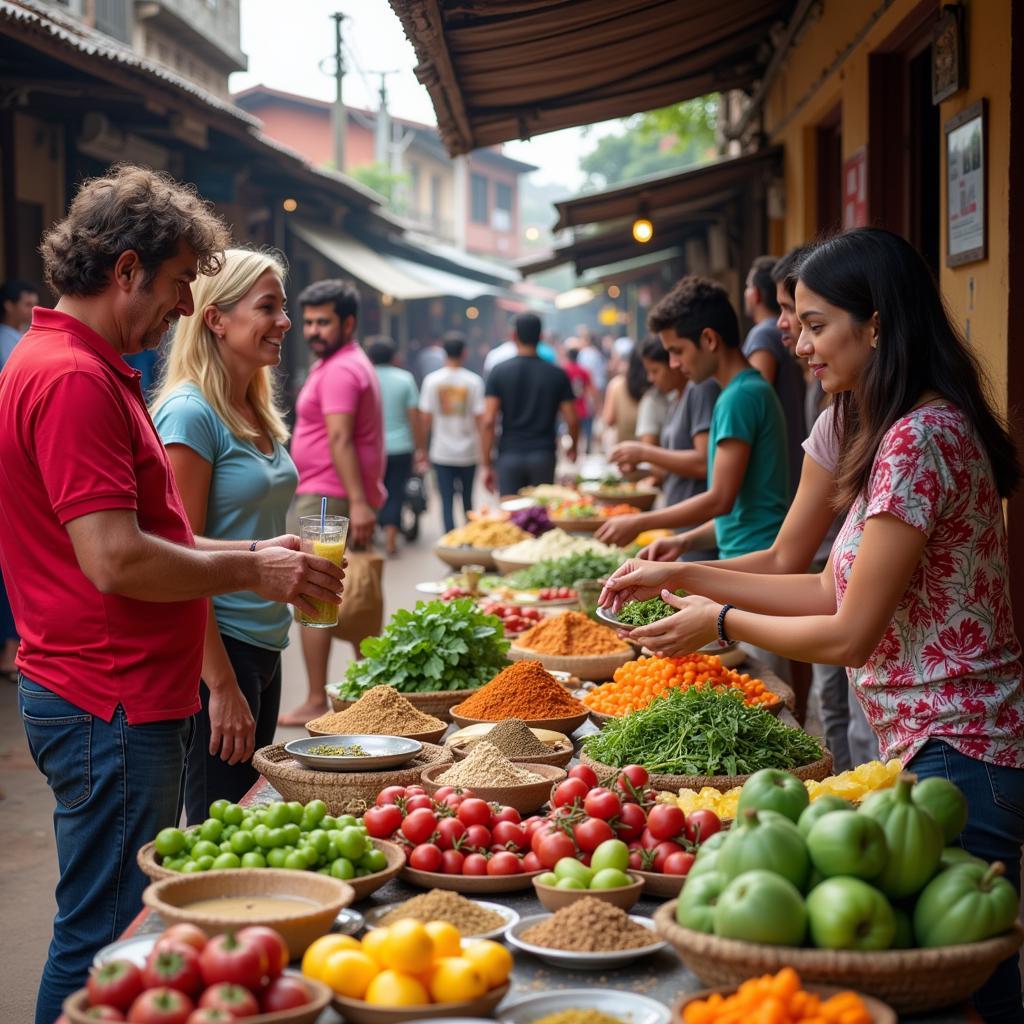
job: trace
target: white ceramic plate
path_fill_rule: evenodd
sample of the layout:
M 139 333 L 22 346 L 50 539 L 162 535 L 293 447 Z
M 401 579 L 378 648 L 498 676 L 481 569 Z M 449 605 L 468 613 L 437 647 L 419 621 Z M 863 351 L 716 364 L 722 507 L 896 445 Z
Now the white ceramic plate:
M 532 954 L 550 965 L 567 969 L 602 970 L 623 966 L 667 947 L 667 943 L 655 937 L 653 920 L 635 915 L 629 915 L 631 921 L 652 931 L 652 944 L 632 949 L 607 952 L 588 952 L 561 950 L 539 946 L 523 941 L 520 935 L 553 915 L 546 912 L 521 918 L 517 924 L 509 928 L 506 934 L 507 941 L 515 947 Z
M 399 767 L 409 761 L 422 751 L 422 745 L 419 741 L 397 736 L 352 734 L 311 737 L 293 740 L 285 744 L 285 751 L 305 767 L 315 770 L 337 772 L 368 771 Z M 366 756 L 333 756 L 309 753 L 310 749 L 322 745 L 350 746 L 358 745 L 366 751 Z
M 513 512 L 527 509 L 535 506 L 539 503 L 534 499 L 530 497 L 521 497 L 504 500 L 500 504 L 501 510 L 505 512 Z
M 499 914 L 505 918 L 505 923 L 499 927 L 485 933 L 464 936 L 468 939 L 499 939 L 503 936 L 507 929 L 515 925 L 520 919 L 520 915 L 514 910 L 506 906 L 491 902 L 473 900 L 476 905 L 492 911 Z M 398 907 L 401 903 L 393 903 L 378 906 L 366 912 L 365 917 L 366 928 L 371 929 L 379 927 L 378 922 L 389 913 Z
M 445 592 L 449 588 L 444 581 L 426 581 L 415 584 L 415 591 L 430 595 L 439 595 Z
M 112 960 L 119 959 L 128 960 L 142 969 L 145 965 L 148 957 L 161 933 L 150 933 L 119 940 L 105 946 L 98 951 L 93 960 L 93 965 L 98 967 Z
M 575 989 L 553 990 L 514 1000 L 501 1009 L 498 1014 L 499 1019 L 507 1024 L 529 1024 L 549 1014 L 571 1009 L 594 1009 L 619 1019 L 628 1024 L 670 1024 L 670 1011 L 668 1007 L 649 997 L 631 992 L 602 987 L 594 989 Z

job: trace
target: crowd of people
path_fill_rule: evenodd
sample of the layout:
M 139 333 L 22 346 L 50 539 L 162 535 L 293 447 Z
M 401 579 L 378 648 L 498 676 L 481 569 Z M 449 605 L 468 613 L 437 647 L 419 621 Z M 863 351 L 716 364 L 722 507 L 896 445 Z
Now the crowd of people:
M 918 253 L 895 234 L 864 228 L 751 265 L 743 309 L 752 325 L 745 337 L 726 289 L 708 278 L 685 276 L 649 313 L 649 337 L 596 344 L 586 329 L 563 341 L 547 336 L 536 314 L 520 314 L 477 374 L 466 367 L 466 338 L 454 331 L 426 350 L 419 385 L 389 337 L 359 338 L 359 292 L 345 280 L 313 281 L 297 294 L 303 335 L 313 358 L 289 424 L 275 375 L 289 328 L 287 267 L 280 253 L 232 247 L 225 224 L 193 190 L 146 169 L 124 167 L 82 185 L 67 215 L 42 240 L 46 277 L 58 300 L 49 310 L 25 281 L 4 285 L 0 345 L 0 481 L 18 500 L 0 504 L 0 565 L 9 586 L 1 670 L 16 681 L 30 751 L 53 791 L 60 877 L 54 933 L 38 1000 L 36 1024 L 51 1024 L 99 946 L 116 938 L 136 911 L 143 883 L 134 852 L 164 825 L 203 819 L 213 798 L 240 799 L 256 779 L 250 758 L 284 724 L 301 724 L 324 710 L 330 645 L 379 633 L 383 611 L 378 529 L 387 555 L 398 555 L 403 500 L 410 477 L 434 473 L 446 531 L 471 510 L 476 483 L 501 496 L 556 479 L 557 465 L 595 447 L 629 477 L 658 480 L 665 503 L 653 511 L 609 518 L 598 538 L 624 546 L 649 527 L 671 529 L 608 579 L 602 603 L 660 595 L 678 611 L 633 636 L 658 654 L 686 653 L 715 640 L 738 643 L 801 690 L 801 665 L 811 665 L 826 740 L 838 771 L 878 756 L 899 757 L 920 776 L 947 776 L 969 795 L 970 817 L 962 845 L 987 860 L 1002 859 L 1016 885 L 1024 836 L 1024 701 L 1020 647 L 1012 625 L 1001 501 L 1017 487 L 1021 465 L 1013 440 L 986 400 L 983 377 Z M 294 616 L 323 601 L 341 605 L 338 628 L 300 630 L 309 693 L 302 705 L 281 713 L 281 658 Z M 351 520 L 345 567 L 302 550 L 297 523 L 326 509 Z M 1016 961 L 1007 961 L 977 997 L 987 1020 L 1018 1020 L 1022 1005 Z M 170 330 L 172 339 L 150 395 L 130 360 L 155 349 Z

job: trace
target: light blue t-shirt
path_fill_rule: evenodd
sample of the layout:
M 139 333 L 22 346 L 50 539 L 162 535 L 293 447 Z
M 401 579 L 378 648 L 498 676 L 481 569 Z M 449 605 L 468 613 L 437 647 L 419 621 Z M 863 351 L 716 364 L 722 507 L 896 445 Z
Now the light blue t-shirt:
M 750 454 L 744 478 L 731 511 L 715 519 L 719 558 L 726 559 L 770 548 L 788 509 L 789 479 L 785 421 L 780 403 L 774 389 L 752 366 L 739 372 L 720 393 L 714 406 L 709 434 L 708 481 L 713 480 L 713 470 L 718 442 L 731 438 L 741 440 L 750 446 Z
M 418 408 L 419 396 L 414 377 L 410 372 L 399 367 L 388 365 L 375 365 L 375 370 L 379 379 L 385 431 L 385 450 L 388 455 L 410 453 L 414 451 L 414 441 L 409 419 L 409 410 Z
M 288 451 L 275 439 L 273 455 L 264 454 L 249 441 L 243 441 L 232 434 L 195 385 L 186 384 L 177 389 L 155 414 L 154 422 L 165 445 L 185 444 L 213 466 L 212 470 L 204 537 L 235 540 L 270 539 L 286 532 L 286 515 L 298 482 L 298 475 Z M 287 646 L 291 615 L 287 604 L 270 601 L 248 590 L 213 597 L 213 606 L 221 633 L 263 649 L 280 650 Z

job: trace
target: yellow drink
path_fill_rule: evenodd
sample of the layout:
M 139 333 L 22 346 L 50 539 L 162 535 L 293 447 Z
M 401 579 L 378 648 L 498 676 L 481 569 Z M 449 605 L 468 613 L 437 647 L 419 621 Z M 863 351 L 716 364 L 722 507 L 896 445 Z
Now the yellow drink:
M 310 599 L 316 610 L 315 615 L 300 610 L 300 623 L 308 626 L 333 627 L 338 623 L 338 606 L 330 602 Z M 315 540 L 312 544 L 312 554 L 327 559 L 340 567 L 343 561 L 347 545 L 345 541 L 331 540 L 325 541 Z

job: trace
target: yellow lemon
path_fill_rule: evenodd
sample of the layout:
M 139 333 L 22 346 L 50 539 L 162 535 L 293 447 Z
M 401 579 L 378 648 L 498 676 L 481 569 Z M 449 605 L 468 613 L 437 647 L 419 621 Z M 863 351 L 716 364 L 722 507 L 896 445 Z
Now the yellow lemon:
M 461 952 L 461 935 L 457 927 L 449 922 L 438 920 L 429 922 L 424 926 L 433 943 L 435 957 L 458 957 Z
M 430 993 L 434 1001 L 441 1003 L 458 1002 L 476 999 L 487 991 L 488 985 L 482 972 L 471 960 L 460 956 L 443 957 L 437 961 L 430 982 Z
M 476 940 L 463 944 L 462 957 L 474 964 L 483 976 L 488 988 L 495 988 L 508 980 L 513 968 L 513 957 L 509 950 L 501 944 L 490 940 Z
M 365 1002 L 369 1005 L 388 1007 L 415 1006 L 424 1005 L 430 1002 L 429 994 L 421 982 L 412 976 L 394 970 L 386 969 L 377 974 L 370 983 L 365 994 Z
M 387 929 L 387 939 L 382 945 L 383 966 L 409 974 L 417 974 L 426 970 L 431 966 L 435 956 L 433 942 L 423 923 L 413 919 L 403 919 L 396 922 Z
M 371 982 L 380 971 L 379 965 L 363 951 L 346 949 L 331 954 L 324 965 L 320 979 L 339 995 L 355 999 L 363 998 Z
M 368 930 L 362 939 L 361 950 L 377 963 L 379 967 L 387 966 L 384 959 L 383 950 L 388 938 L 388 928 L 378 928 Z
M 302 958 L 301 969 L 303 974 L 317 980 L 322 980 L 322 973 L 328 957 L 337 952 L 344 950 L 360 950 L 360 942 L 351 936 L 333 934 L 329 934 L 316 939 L 306 950 Z

